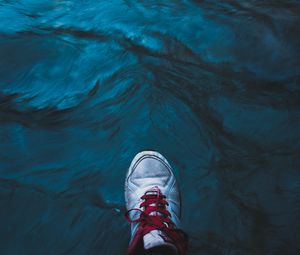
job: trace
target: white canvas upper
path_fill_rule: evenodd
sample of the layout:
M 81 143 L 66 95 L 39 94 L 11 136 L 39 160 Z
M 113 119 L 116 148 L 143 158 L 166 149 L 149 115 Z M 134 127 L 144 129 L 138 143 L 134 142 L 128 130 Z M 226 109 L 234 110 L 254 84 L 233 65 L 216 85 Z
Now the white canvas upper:
M 162 194 L 166 195 L 166 201 L 169 203 L 168 210 L 171 214 L 171 219 L 176 226 L 179 227 L 180 213 L 180 195 L 177 183 L 171 167 L 167 160 L 159 153 L 154 151 L 144 151 L 137 154 L 132 161 L 127 173 L 125 183 L 125 198 L 127 211 L 135 208 L 139 208 L 142 201 L 141 197 L 148 191 L 158 187 Z M 145 250 L 158 246 L 163 245 L 173 246 L 170 242 L 164 242 L 167 238 L 160 230 L 154 230 L 147 234 L 143 238 Z M 131 239 L 133 239 L 138 227 L 139 223 L 131 223 Z M 139 211 L 133 211 L 129 216 L 133 219 L 139 218 Z M 173 248 L 176 250 L 175 245 Z

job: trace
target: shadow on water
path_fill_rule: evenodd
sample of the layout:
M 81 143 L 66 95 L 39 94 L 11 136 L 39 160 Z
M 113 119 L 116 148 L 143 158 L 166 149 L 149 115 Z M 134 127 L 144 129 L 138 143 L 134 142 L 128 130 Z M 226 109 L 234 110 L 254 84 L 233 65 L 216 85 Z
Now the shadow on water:
M 183 200 L 183 227 L 191 238 L 189 254 L 262 254 L 300 254 L 300 177 L 299 173 L 300 109 L 299 77 L 300 63 L 300 4 L 296 1 L 120 1 L 45 1 L 29 0 L 25 1 L 1 1 L 0 9 L 0 254 L 124 254 L 129 238 L 129 227 L 124 218 L 123 186 L 125 173 L 134 155 L 142 149 L 155 149 L 165 155 L 173 166 L 181 187 Z

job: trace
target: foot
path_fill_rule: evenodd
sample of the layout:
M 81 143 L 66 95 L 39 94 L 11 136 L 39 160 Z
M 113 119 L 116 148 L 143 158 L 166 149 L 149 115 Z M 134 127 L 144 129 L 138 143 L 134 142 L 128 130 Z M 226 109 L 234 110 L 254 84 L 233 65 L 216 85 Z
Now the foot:
M 185 255 L 187 247 L 187 236 L 182 230 L 178 229 L 180 222 L 180 195 L 176 180 L 171 167 L 165 158 L 157 152 L 151 151 L 143 151 L 136 155 L 131 164 L 127 173 L 125 184 L 125 197 L 127 212 L 126 216 L 131 225 L 131 239 L 127 255 L 144 254 L 148 251 L 160 247 L 168 250 L 177 255 Z

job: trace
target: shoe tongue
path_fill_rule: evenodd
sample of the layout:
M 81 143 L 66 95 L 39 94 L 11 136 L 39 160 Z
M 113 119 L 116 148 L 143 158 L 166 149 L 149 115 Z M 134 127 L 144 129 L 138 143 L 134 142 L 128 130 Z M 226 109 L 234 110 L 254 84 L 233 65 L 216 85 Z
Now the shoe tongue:
M 151 249 L 157 247 L 163 246 L 167 246 L 174 250 L 174 253 L 177 254 L 177 250 L 175 245 L 173 243 L 162 231 L 158 230 L 153 230 L 147 234 L 143 236 L 144 248 L 146 250 Z
M 147 190 L 146 194 L 149 195 L 158 195 L 160 191 L 158 187 L 156 186 L 152 187 L 151 189 Z M 160 213 L 155 211 L 149 214 L 149 215 L 153 216 L 158 215 L 163 215 Z M 157 204 L 153 203 L 148 206 L 157 206 Z
M 152 195 L 156 195 L 161 192 L 160 191 L 160 190 L 158 186 L 155 186 L 151 188 L 146 191 L 147 194 Z

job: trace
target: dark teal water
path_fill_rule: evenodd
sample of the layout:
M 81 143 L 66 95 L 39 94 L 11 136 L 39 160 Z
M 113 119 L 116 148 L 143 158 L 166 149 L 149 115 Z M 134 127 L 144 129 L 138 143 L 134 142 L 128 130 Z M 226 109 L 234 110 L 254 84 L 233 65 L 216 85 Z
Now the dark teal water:
M 142 149 L 154 149 L 165 155 L 173 166 L 182 190 L 183 204 L 183 227 L 191 238 L 190 255 L 265 255 L 300 254 L 300 42 L 300 1 L 277 0 L 255 1 L 198 1 L 153 1 L 37 0 L 1 0 L 0 5 L 0 255 L 124 254 L 129 239 L 130 229 L 124 218 L 123 184 L 126 171 L 134 155 Z

